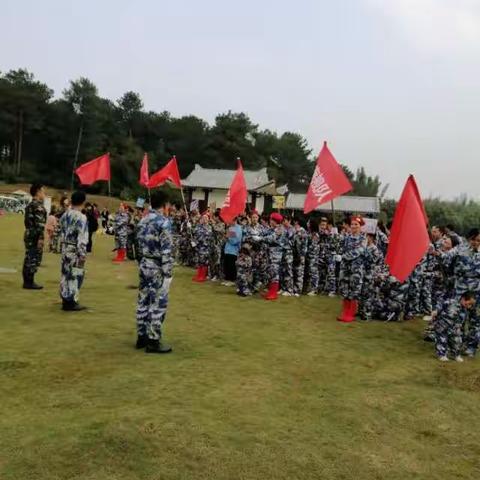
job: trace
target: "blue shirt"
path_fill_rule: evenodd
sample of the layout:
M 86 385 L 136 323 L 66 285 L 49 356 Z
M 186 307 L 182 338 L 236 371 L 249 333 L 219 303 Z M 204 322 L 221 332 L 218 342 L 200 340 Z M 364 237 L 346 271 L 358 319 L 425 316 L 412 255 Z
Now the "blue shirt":
M 226 254 L 238 256 L 239 250 L 241 245 L 242 237 L 242 227 L 238 224 L 234 224 L 228 228 L 227 233 L 227 238 L 224 252 Z

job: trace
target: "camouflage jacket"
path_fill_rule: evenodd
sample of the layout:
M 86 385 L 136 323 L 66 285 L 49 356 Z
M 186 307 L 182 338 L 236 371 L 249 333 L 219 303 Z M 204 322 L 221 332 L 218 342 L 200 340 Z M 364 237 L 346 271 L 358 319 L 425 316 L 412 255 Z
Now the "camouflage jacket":
M 43 240 L 47 215 L 46 210 L 44 207 L 43 202 L 33 199 L 27 206 L 25 210 L 24 224 L 25 226 L 24 242 L 27 247 L 33 247 L 37 246 L 39 240 Z

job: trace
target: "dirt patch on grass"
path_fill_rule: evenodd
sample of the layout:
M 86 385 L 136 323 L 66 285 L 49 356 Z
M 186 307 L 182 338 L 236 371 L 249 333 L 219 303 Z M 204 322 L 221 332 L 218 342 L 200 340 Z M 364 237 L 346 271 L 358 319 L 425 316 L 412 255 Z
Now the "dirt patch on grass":
M 472 392 L 480 392 L 480 372 L 474 372 L 468 373 L 461 371 L 449 370 L 445 369 L 444 371 L 439 374 L 438 383 L 443 384 L 449 387 L 457 388 L 461 390 Z

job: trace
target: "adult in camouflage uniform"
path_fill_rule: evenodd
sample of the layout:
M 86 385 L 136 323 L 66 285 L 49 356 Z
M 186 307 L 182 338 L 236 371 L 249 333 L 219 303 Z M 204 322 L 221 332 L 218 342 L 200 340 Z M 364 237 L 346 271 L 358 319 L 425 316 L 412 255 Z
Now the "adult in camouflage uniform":
M 473 292 L 476 297 L 478 306 L 480 295 L 480 229 L 474 228 L 469 233 L 467 237 L 468 243 L 463 243 L 450 251 L 440 256 L 443 262 L 450 265 L 453 270 L 454 276 L 454 281 L 452 290 L 446 295 L 459 299 L 464 292 Z M 464 344 L 465 352 L 468 356 L 474 356 L 477 350 L 480 338 L 480 317 L 476 308 L 470 313 L 466 327 L 467 331 Z
M 310 219 L 308 224 L 309 230 L 309 236 L 306 260 L 307 274 L 306 272 L 308 296 L 313 296 L 317 294 L 319 286 L 319 264 L 320 244 L 319 227 L 318 222 L 314 219 Z
M 324 290 L 326 294 L 331 297 L 336 296 L 338 280 L 337 279 L 340 265 L 337 259 L 340 252 L 340 238 L 339 234 L 332 231 L 333 226 L 329 230 L 328 242 L 326 244 L 327 249 L 326 253 L 327 273 Z
M 194 229 L 193 238 L 196 254 L 197 266 L 197 271 L 192 280 L 196 282 L 205 282 L 207 279 L 209 262 L 210 260 L 213 237 L 212 228 L 209 223 L 209 216 L 205 214 L 201 216 L 201 217 L 199 222 Z
M 350 322 L 354 321 L 358 310 L 358 304 L 361 297 L 362 288 L 364 273 L 364 262 L 365 240 L 364 236 L 361 232 L 361 227 L 365 224 L 361 216 L 351 217 L 350 224 L 350 228 L 351 232 L 345 235 L 343 239 L 342 246 L 341 266 L 339 278 L 339 291 L 343 298 L 343 309 L 341 314 L 337 319 L 342 322 Z
M 364 274 L 360 304 L 359 309 L 360 318 L 367 321 L 372 319 L 372 315 L 374 308 L 375 300 L 378 294 L 377 289 L 377 278 L 381 273 L 383 266 L 383 254 L 377 246 L 375 242 L 375 234 L 367 234 L 367 244 L 365 248 L 364 261 Z
M 34 282 L 34 278 L 42 259 L 44 243 L 45 226 L 47 217 L 47 213 L 43 204 L 45 196 L 45 190 L 42 184 L 33 184 L 29 190 L 33 200 L 26 206 L 24 219 L 25 231 L 24 236 L 25 254 L 22 272 L 23 278 L 23 288 L 37 290 L 44 288 Z
M 167 311 L 169 290 L 172 278 L 173 268 L 171 222 L 166 215 L 168 204 L 164 192 L 156 191 L 151 196 L 151 210 L 138 224 L 138 240 L 141 251 L 141 259 L 139 265 L 139 291 L 136 316 L 137 334 L 136 349 L 145 348 L 146 353 L 168 353 L 172 351 L 171 347 L 162 342 L 163 326 Z
M 308 234 L 304 226 L 303 222 L 296 220 L 294 226 L 293 249 L 293 266 L 294 288 L 294 295 L 298 297 L 303 293 L 305 273 L 305 266 L 308 244 Z
M 87 256 L 88 232 L 87 218 L 82 212 L 85 203 L 86 197 L 84 192 L 79 191 L 72 193 L 71 202 L 72 207 L 63 214 L 60 220 L 60 238 L 62 247 L 61 268 L 60 294 L 62 301 L 62 309 L 66 311 L 76 311 L 83 310 L 86 308 L 78 303 L 79 291 L 84 281 L 86 254 Z
M 113 261 L 117 263 L 125 261 L 126 257 L 127 248 L 128 232 L 128 226 L 130 218 L 126 206 L 121 203 L 117 212 L 114 219 L 115 246 L 117 254 Z
M 469 316 L 474 313 L 476 300 L 476 295 L 472 292 L 466 291 L 458 298 L 453 297 L 448 299 L 444 304 L 436 319 L 434 328 L 435 332 L 435 346 L 437 357 L 442 361 L 449 361 L 449 354 L 457 361 L 462 362 L 461 352 L 464 326 Z

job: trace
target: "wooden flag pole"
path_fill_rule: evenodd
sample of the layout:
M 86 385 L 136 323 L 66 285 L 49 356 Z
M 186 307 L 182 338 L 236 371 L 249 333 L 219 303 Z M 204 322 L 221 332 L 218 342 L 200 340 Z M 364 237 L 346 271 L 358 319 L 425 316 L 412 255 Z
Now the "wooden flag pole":
M 336 224 L 335 215 L 335 210 L 333 200 L 332 198 L 331 203 L 332 219 L 332 224 L 335 228 Z

